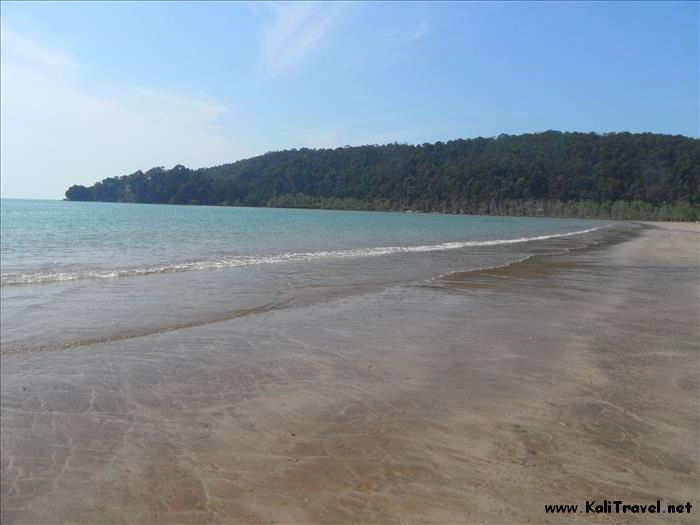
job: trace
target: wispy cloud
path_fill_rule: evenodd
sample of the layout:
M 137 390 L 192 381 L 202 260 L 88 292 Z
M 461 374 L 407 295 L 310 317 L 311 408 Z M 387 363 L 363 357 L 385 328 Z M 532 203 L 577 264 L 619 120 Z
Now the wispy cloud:
M 47 66 L 52 67 L 61 67 L 76 66 L 77 62 L 72 56 L 60 50 L 40 45 L 16 32 L 5 24 L 0 25 L 0 49 L 2 49 L 2 59 L 18 59 L 26 62 L 30 64 Z
M 261 69 L 264 74 L 271 76 L 275 76 L 291 68 L 320 48 L 332 28 L 345 4 L 339 3 L 301 2 L 291 2 L 287 3 L 279 3 L 261 4 L 260 10 L 264 18 L 261 43 Z
M 390 34 L 390 38 L 395 42 L 408 43 L 419 41 L 428 36 L 433 30 L 433 26 L 431 20 L 424 16 L 414 28 L 407 30 L 396 31 Z
M 179 93 L 128 84 L 102 81 L 85 65 L 69 54 L 16 33 L 2 26 L 2 62 L 0 66 L 0 152 L 2 195 L 10 196 L 60 197 L 68 185 L 76 183 L 88 184 L 105 177 L 119 175 L 158 165 L 170 166 L 179 163 L 195 167 L 224 163 L 251 153 L 242 137 L 220 125 L 220 119 L 235 117 L 225 105 Z

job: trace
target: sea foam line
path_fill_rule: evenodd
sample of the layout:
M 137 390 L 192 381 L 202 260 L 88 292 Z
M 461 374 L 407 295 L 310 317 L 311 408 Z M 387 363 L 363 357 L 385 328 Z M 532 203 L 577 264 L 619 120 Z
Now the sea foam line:
M 0 281 L 2 285 L 47 283 L 88 279 L 106 279 L 188 271 L 232 268 L 266 264 L 274 264 L 288 262 L 299 262 L 323 259 L 338 259 L 356 257 L 369 257 L 405 253 L 418 253 L 458 249 L 470 247 L 514 244 L 572 236 L 593 232 L 610 225 L 606 225 L 588 229 L 570 232 L 512 239 L 501 239 L 497 240 L 450 242 L 431 245 L 407 246 L 395 246 L 360 249 L 289 253 L 261 256 L 237 256 L 216 260 L 193 261 L 175 264 L 129 269 L 106 271 L 64 272 L 4 273 Z

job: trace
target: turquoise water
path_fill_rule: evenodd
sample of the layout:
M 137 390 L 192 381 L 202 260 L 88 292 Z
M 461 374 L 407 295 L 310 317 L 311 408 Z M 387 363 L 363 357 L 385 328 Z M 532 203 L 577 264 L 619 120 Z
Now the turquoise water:
M 392 287 L 423 283 L 442 274 L 511 264 L 536 254 L 555 253 L 589 245 L 608 237 L 624 226 L 599 221 L 252 208 L 176 206 L 20 200 L 1 200 L 2 307 L 0 311 L 0 345 L 3 353 L 70 348 L 94 342 L 136 337 L 202 325 L 263 311 L 301 307 Z
M 40 283 L 93 278 L 110 278 L 192 270 L 210 270 L 242 266 L 322 259 L 371 257 L 397 253 L 456 249 L 484 243 L 494 243 L 573 233 L 601 226 L 600 221 L 462 216 L 448 215 L 253 208 L 177 206 L 3 199 L 0 206 L 2 230 L 2 284 Z

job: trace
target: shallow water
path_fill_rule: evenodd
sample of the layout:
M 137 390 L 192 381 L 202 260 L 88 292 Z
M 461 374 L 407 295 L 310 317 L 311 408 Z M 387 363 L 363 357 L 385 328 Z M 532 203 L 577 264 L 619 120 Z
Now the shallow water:
M 257 312 L 328 300 L 335 297 L 434 278 L 445 273 L 505 265 L 537 253 L 554 252 L 584 246 L 632 226 L 603 221 L 275 209 L 174 206 L 51 201 L 2 200 L 2 353 L 57 349 L 96 342 L 135 337 L 224 320 Z
M 2 284 L 51 282 L 89 278 L 107 278 L 179 271 L 213 269 L 297 261 L 380 256 L 394 253 L 436 251 L 459 248 L 472 244 L 505 242 L 539 236 L 557 235 L 601 226 L 597 221 L 462 216 L 284 209 L 176 206 L 4 199 L 0 208 L 2 224 Z

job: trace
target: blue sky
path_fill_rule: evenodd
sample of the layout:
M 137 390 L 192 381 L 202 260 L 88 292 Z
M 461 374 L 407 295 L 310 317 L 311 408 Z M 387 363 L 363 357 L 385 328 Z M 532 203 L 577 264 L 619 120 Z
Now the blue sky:
M 657 132 L 698 136 L 699 11 L 697 2 L 544 3 L 278 3 L 2 2 L 0 18 L 2 40 L 1 83 L 1 194 L 6 197 L 61 198 L 68 184 L 86 183 L 155 166 L 210 166 L 278 149 L 397 142 L 417 143 L 548 130 Z

